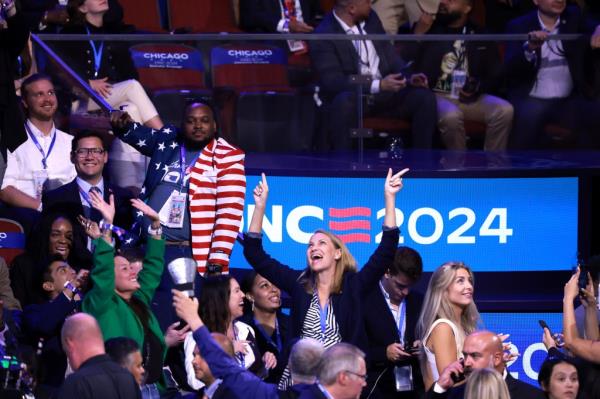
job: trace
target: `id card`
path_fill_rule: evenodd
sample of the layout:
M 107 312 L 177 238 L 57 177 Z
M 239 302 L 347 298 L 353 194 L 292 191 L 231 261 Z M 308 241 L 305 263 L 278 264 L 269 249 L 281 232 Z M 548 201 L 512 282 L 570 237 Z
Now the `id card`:
M 184 217 L 186 208 L 186 203 L 187 193 L 181 193 L 177 190 L 174 190 L 159 212 L 159 216 L 162 224 L 170 228 L 183 228 Z
M 305 42 L 300 40 L 289 40 L 287 41 L 289 49 L 293 53 L 297 53 L 306 52 L 307 50 L 307 46 Z
M 395 384 L 397 392 L 411 391 L 413 390 L 413 382 L 412 367 L 409 365 L 405 366 L 395 366 L 394 368 Z
M 42 194 L 44 190 L 45 184 L 48 179 L 48 174 L 47 170 L 43 169 L 34 171 L 33 172 L 34 190 L 36 198 L 36 199 L 40 200 L 42 198 Z

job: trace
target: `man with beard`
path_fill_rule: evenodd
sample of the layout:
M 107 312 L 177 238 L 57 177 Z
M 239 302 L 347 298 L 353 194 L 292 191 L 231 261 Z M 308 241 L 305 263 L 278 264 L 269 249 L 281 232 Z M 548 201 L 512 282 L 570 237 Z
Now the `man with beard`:
M 183 257 L 192 258 L 196 261 L 199 273 L 204 273 L 208 267 L 227 271 L 231 251 L 241 223 L 245 190 L 244 153 L 217 136 L 217 126 L 212 108 L 206 104 L 197 102 L 186 107 L 180 131 L 172 126 L 166 126 L 158 131 L 133 122 L 129 114 L 115 110 L 110 118 L 115 132 L 122 140 L 152 159 L 139 197 L 159 214 L 166 243 L 165 260 L 166 266 L 174 259 Z M 166 269 L 152 302 L 163 331 L 176 320 L 171 305 L 171 289 L 174 285 Z M 139 237 L 152 233 L 149 224 L 142 219 L 139 211 L 133 230 Z M 133 244 L 134 236 L 125 236 L 125 244 Z
M 503 357 L 503 347 L 501 339 L 495 333 L 488 331 L 476 331 L 469 335 L 465 340 L 463 348 L 464 359 L 452 363 L 446 367 L 426 396 L 427 399 L 440 398 L 458 399 L 464 397 L 465 385 L 462 381 L 464 377 L 468 378 L 469 374 L 475 369 L 492 368 L 499 372 L 504 378 L 507 385 L 512 399 L 543 399 L 544 395 L 541 390 L 521 381 L 517 380 L 508 373 Z
M 13 151 L 9 151 L 7 155 L 7 167 L 0 193 L 0 199 L 11 209 L 4 209 L 7 216 L 20 222 L 26 227 L 30 225 L 37 219 L 38 213 L 42 208 L 42 193 L 47 190 L 59 187 L 73 180 L 77 176 L 74 166 L 70 161 L 70 156 L 72 136 L 59 130 L 55 126 L 53 118 L 57 110 L 57 100 L 53 84 L 50 77 L 42 74 L 34 74 L 22 82 L 22 103 L 28 116 L 25 126 L 28 136 L 27 141 Z
M 486 123 L 484 150 L 501 151 L 506 149 L 512 125 L 513 109 L 510 103 L 498 97 L 488 94 L 498 89 L 497 85 L 501 80 L 501 64 L 497 45 L 492 42 L 478 42 L 457 40 L 449 41 L 422 42 L 418 45 L 415 57 L 415 67 L 424 72 L 427 78 L 426 83 L 436 94 L 438 114 L 438 127 L 443 142 L 448 149 L 461 150 L 466 149 L 466 134 L 464 124 L 464 119 Z M 466 35 L 482 32 L 469 21 L 473 0 L 441 0 L 436 19 L 426 34 L 441 34 Z

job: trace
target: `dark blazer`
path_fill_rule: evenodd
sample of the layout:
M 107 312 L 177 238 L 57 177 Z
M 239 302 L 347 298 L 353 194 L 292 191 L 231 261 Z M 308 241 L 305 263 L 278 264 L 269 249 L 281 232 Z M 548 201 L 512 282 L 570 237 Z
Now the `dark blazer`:
M 511 399 L 545 399 L 545 395 L 541 390 L 536 388 L 531 385 L 512 377 L 510 373 L 508 373 L 505 381 L 507 385 Z M 444 398 L 451 399 L 462 399 L 464 396 L 466 384 L 450 389 L 444 393 L 440 394 L 433 392 L 433 387 L 426 393 L 426 399 L 433 399 L 435 398 L 440 399 Z
M 247 32 L 276 33 L 278 24 L 281 19 L 281 8 L 282 0 L 240 0 L 240 27 Z M 320 4 L 319 0 L 300 0 L 300 5 L 304 22 L 310 25 L 314 24 L 316 18 L 321 12 Z
M 15 62 L 18 56 L 25 46 L 29 36 L 29 31 L 23 18 L 19 11 L 15 16 L 7 19 L 8 29 L 0 29 L 0 135 L 0 150 L 6 160 L 6 149 L 13 151 L 21 144 L 26 141 L 27 137 L 24 127 L 24 117 L 15 90 L 14 82 Z
M 319 77 L 319 85 L 324 99 L 330 100 L 338 94 L 345 91 L 356 91 L 355 86 L 350 83 L 349 77 L 359 73 L 359 63 L 358 54 L 351 40 L 336 41 L 320 40 L 310 42 L 309 50 L 312 64 Z M 384 77 L 392 73 L 400 73 L 404 63 L 389 41 L 372 41 L 380 60 L 379 67 L 380 74 Z M 330 33 L 347 34 L 331 12 L 326 14 L 323 20 L 313 32 L 317 33 Z M 384 30 L 380 20 L 375 12 L 371 11 L 364 28 L 365 32 L 371 34 L 385 34 Z M 369 88 L 364 88 L 365 92 L 370 92 Z
M 342 341 L 349 342 L 365 350 L 366 346 L 361 320 L 361 303 L 365 295 L 371 290 L 375 289 L 379 280 L 383 275 L 387 267 L 393 260 L 397 245 L 399 234 L 398 228 L 391 230 L 384 230 L 381 242 L 376 250 L 359 272 L 348 272 L 344 274 L 341 293 L 331 295 L 330 298 Z M 290 329 L 289 340 L 293 341 L 300 337 L 302 326 L 312 298 L 312 293 L 307 293 L 303 285 L 297 281 L 301 271 L 294 270 L 272 258 L 264 251 L 261 239 L 245 235 L 244 244 L 244 256 L 255 271 L 289 294 L 291 298 Z
M 393 370 L 395 365 L 401 366 L 412 365 L 413 377 L 416 391 L 424 391 L 418 358 L 416 357 L 410 360 L 394 363 L 388 360 L 386 354 L 386 349 L 390 344 L 399 342 L 398 327 L 382 293 L 380 287 L 372 289 L 363 300 L 363 313 L 364 326 L 368 348 L 366 354 L 368 377 L 368 384 L 362 393 L 369 393 L 380 375 L 381 377 L 377 383 L 377 393 L 393 393 L 394 397 L 398 395 L 395 390 L 395 380 Z M 406 298 L 406 320 L 405 343 L 411 343 L 416 339 L 415 330 L 424 297 L 419 292 L 411 292 Z
M 58 54 L 83 80 L 98 79 L 108 77 L 108 81 L 112 83 L 120 82 L 130 79 L 138 79 L 138 75 L 130 55 L 128 43 L 124 42 L 105 42 L 103 50 L 101 62 L 97 77 L 94 76 L 95 72 L 94 67 L 94 54 L 89 41 L 57 42 L 56 49 Z M 110 34 L 133 33 L 133 30 L 124 25 L 108 25 L 98 28 L 86 23 L 86 25 L 73 25 L 65 26 L 61 33 L 68 34 L 86 34 L 88 28 L 91 34 Z M 99 42 L 95 45 L 99 46 Z
M 496 42 L 481 42 L 467 41 L 465 44 L 467 52 L 468 68 L 469 68 L 468 75 L 479 79 L 481 84 L 481 92 L 486 93 L 493 92 L 498 88 L 501 81 L 502 67 L 498 46 Z M 441 73 L 440 67 L 442 59 L 452 48 L 454 42 L 450 41 L 444 42 L 428 42 L 414 43 L 416 50 L 414 56 L 415 63 L 411 69 L 415 72 L 422 72 L 427 76 L 430 87 L 433 88 Z M 463 29 L 453 31 L 445 26 L 435 23 L 427 34 L 461 34 Z M 479 29 L 469 22 L 466 26 L 466 34 L 480 34 L 485 32 Z M 412 44 L 407 47 L 413 47 Z
M 528 96 L 535 82 L 541 59 L 540 50 L 538 50 L 537 62 L 528 62 L 525 57 L 524 42 L 520 41 L 509 41 L 506 46 L 505 63 L 505 68 L 508 79 L 508 87 L 510 94 Z M 581 95 L 590 95 L 592 90 L 591 78 L 594 74 L 595 67 L 592 57 L 596 62 L 600 53 L 597 49 L 592 52 L 588 40 L 562 41 L 562 43 L 571 75 L 573 79 L 575 93 Z M 594 31 L 596 24 L 591 19 L 584 17 L 576 6 L 566 7 L 560 17 L 559 34 L 572 34 L 579 33 L 590 34 Z M 541 30 L 536 10 L 510 22 L 507 27 L 507 33 L 528 33 L 532 31 Z
M 71 218 L 74 230 L 78 233 L 74 235 L 74 239 L 80 240 L 80 248 L 87 248 L 87 237 L 82 227 L 77 221 L 77 216 L 85 214 L 81 201 L 78 187 L 76 179 L 74 180 L 58 188 L 44 193 L 42 200 L 44 214 L 57 213 L 62 213 Z M 123 228 L 127 229 L 131 226 L 133 219 L 130 203 L 131 195 L 128 191 L 109 185 L 104 178 L 104 200 L 108 202 L 110 193 L 114 193 L 115 209 L 115 216 L 113 224 Z

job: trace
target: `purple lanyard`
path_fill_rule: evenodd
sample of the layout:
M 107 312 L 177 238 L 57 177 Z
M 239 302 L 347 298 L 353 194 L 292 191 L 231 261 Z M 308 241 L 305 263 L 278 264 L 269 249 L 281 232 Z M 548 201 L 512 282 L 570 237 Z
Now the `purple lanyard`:
M 257 329 L 263 336 L 267 342 L 269 344 L 277 348 L 278 352 L 281 354 L 283 348 L 282 345 L 281 337 L 277 319 L 275 319 L 275 328 L 276 342 L 273 341 L 272 336 L 269 336 L 268 334 L 255 318 L 254 319 L 254 324 L 256 325 Z
M 25 123 L 25 127 L 28 134 L 42 156 L 42 165 L 44 169 L 47 169 L 47 160 L 49 157 L 53 149 L 55 143 L 56 137 L 56 130 L 54 133 L 52 140 L 48 149 L 48 153 L 46 154 L 39 142 L 37 140 L 35 136 L 30 129 L 27 123 Z

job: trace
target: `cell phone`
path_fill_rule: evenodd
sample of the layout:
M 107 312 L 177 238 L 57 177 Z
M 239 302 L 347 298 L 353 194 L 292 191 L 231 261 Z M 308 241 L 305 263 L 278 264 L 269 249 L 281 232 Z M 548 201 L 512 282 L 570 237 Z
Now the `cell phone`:
M 547 324 L 544 320 L 540 320 L 538 321 L 539 325 L 543 328 L 541 329 L 547 328 L 552 336 L 552 332 L 551 330 Z
M 585 290 L 587 286 L 588 282 L 588 271 L 586 266 L 584 262 L 579 262 L 579 268 L 580 272 L 578 282 L 578 286 L 580 290 Z
M 450 376 L 451 378 L 455 385 L 456 384 L 464 380 L 465 380 L 466 377 L 464 371 L 460 373 L 455 373 L 454 371 Z M 464 359 L 461 359 L 460 362 L 464 370 Z

